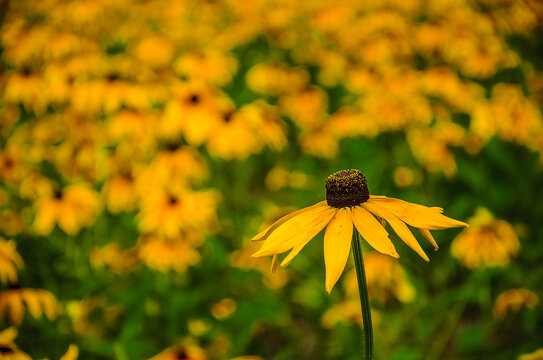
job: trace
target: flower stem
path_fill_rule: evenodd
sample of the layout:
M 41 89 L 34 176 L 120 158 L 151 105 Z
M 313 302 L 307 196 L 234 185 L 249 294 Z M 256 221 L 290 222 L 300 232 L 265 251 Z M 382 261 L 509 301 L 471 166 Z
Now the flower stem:
M 373 333 L 370 307 L 365 272 L 362 252 L 360 235 L 356 229 L 353 230 L 352 248 L 356 271 L 357 276 L 363 322 L 364 334 L 365 341 L 364 346 L 364 360 L 373 360 Z

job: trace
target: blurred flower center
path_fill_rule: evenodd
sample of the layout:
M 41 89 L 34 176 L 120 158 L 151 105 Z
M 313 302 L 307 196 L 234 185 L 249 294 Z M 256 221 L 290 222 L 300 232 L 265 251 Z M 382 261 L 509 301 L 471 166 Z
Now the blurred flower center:
M 198 104 L 200 101 L 200 97 L 196 94 L 191 94 L 187 99 L 187 103 L 194 105 Z
M 325 180 L 326 195 L 326 199 L 329 206 L 337 208 L 341 208 L 355 206 L 359 205 L 369 199 L 369 192 L 365 175 L 358 170 L 342 170 L 331 175 Z
M 179 203 L 179 201 L 177 197 L 170 195 L 169 198 L 169 203 L 172 207 L 173 206 Z

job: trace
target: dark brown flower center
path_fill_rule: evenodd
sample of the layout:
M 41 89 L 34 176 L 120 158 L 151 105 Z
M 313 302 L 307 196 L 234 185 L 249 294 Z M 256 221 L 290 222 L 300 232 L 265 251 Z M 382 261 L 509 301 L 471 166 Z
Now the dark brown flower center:
M 179 200 L 178 198 L 172 195 L 170 195 L 168 201 L 171 206 L 174 206 L 178 204 Z
M 0 345 L 0 354 L 13 354 L 14 352 L 12 348 L 8 345 Z
M 326 199 L 329 206 L 337 208 L 351 207 L 359 205 L 369 199 L 369 192 L 365 175 L 358 170 L 342 170 L 331 175 L 325 180 L 326 195 Z
M 197 94 L 192 94 L 187 97 L 187 103 L 193 105 L 197 105 L 200 101 L 200 96 Z

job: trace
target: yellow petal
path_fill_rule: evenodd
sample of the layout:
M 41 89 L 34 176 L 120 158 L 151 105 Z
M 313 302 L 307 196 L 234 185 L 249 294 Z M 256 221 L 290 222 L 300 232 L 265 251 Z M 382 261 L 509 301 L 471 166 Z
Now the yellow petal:
M 439 247 L 431 234 L 429 230 L 425 229 L 419 229 L 422 235 L 434 246 L 436 252 L 439 248 Z
M 407 226 L 400 220 L 381 203 L 378 203 L 370 200 L 361 204 L 362 206 L 375 215 L 386 219 L 386 220 L 392 227 L 399 237 L 410 247 L 421 256 L 424 260 L 429 261 L 429 259 L 422 249 L 420 245 L 415 238 Z
M 359 206 L 352 207 L 352 220 L 358 231 L 362 236 L 373 248 L 379 252 L 398 258 L 399 256 L 393 244 L 388 237 L 388 233 L 385 229 L 374 216 L 370 214 L 367 210 Z
M 337 210 L 336 208 L 328 207 L 328 209 L 311 224 L 307 228 L 303 230 L 297 238 L 295 243 L 291 251 L 286 258 L 282 261 L 281 266 L 285 266 L 289 264 L 294 257 L 300 252 L 302 248 L 324 228 L 330 222 Z
M 271 264 L 269 273 L 275 273 L 277 268 L 278 262 L 278 254 L 274 254 L 276 255 L 273 255 Z
M 77 360 L 79 352 L 78 351 L 78 347 L 75 345 L 71 344 L 68 349 L 66 353 L 59 359 L 62 360 Z
M 349 255 L 353 230 L 353 225 L 351 217 L 351 212 L 350 208 L 343 208 L 338 210 L 326 229 L 324 239 L 324 253 L 326 272 L 326 278 L 325 287 L 329 294 L 342 273 L 344 269 Z
M 26 304 L 28 311 L 34 318 L 38 318 L 40 317 L 42 313 L 42 309 L 41 305 L 40 300 L 37 293 L 34 293 L 34 291 L 30 289 L 24 289 L 26 290 L 22 290 L 21 296 L 24 301 Z
M 392 213 L 397 217 L 409 225 L 414 227 L 432 230 L 437 230 L 455 227 L 469 226 L 466 223 L 450 218 L 441 214 L 444 209 L 437 207 L 428 207 L 421 205 L 407 202 L 399 199 L 381 197 L 375 198 L 373 197 L 368 200 L 368 203 L 375 203 L 387 208 Z
M 286 221 L 269 234 L 261 249 L 251 256 L 255 257 L 266 256 L 282 253 L 292 248 L 293 248 L 300 233 L 306 229 L 324 213 L 329 211 L 330 207 L 319 206 L 309 209 Z
M 326 201 L 322 201 L 318 203 L 308 207 L 300 209 L 282 217 L 269 226 L 251 239 L 251 241 L 259 241 L 264 240 L 278 227 L 295 216 L 307 211 L 316 207 L 320 207 L 326 204 Z

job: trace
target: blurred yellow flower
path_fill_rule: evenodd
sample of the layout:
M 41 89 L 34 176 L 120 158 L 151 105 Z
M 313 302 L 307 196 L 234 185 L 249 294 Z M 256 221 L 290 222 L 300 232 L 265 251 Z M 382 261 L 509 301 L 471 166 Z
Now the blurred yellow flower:
M 135 51 L 136 57 L 144 63 L 152 67 L 158 68 L 167 66 L 172 60 L 174 51 L 174 47 L 170 39 L 157 35 L 152 35 L 142 39 L 136 47 Z
M 230 298 L 226 298 L 212 305 L 211 310 L 212 315 L 217 319 L 224 319 L 232 315 L 235 311 L 237 307 L 237 306 L 236 302 L 232 299 Z
M 329 329 L 334 327 L 338 323 L 355 323 L 362 327 L 363 327 L 363 321 L 362 314 L 360 310 L 360 300 L 357 298 L 350 297 L 333 306 L 325 312 L 321 319 L 322 326 Z M 372 324 L 375 325 L 379 324 L 381 317 L 378 311 L 371 309 Z
M 539 297 L 533 292 L 527 289 L 521 288 L 514 289 L 510 289 L 500 294 L 496 299 L 493 306 L 493 317 L 499 320 L 504 319 L 508 312 L 518 312 L 522 307 L 534 308 L 539 302 Z
M 396 185 L 400 187 L 408 187 L 413 184 L 415 176 L 414 175 L 413 171 L 409 168 L 405 166 L 400 166 L 395 169 L 395 170 L 393 174 L 393 178 Z
M 291 92 L 302 89 L 307 83 L 309 79 L 309 75 L 304 70 L 296 68 L 290 69 L 281 64 L 257 64 L 246 73 L 246 81 L 249 88 L 256 92 L 272 95 L 278 95 Z
M 207 360 L 208 358 L 205 351 L 191 341 L 185 341 L 185 344 L 170 347 L 166 349 L 160 353 L 148 359 L 149 360 Z
M 198 263 L 201 257 L 196 248 L 202 242 L 200 233 L 188 233 L 184 232 L 177 236 L 165 239 L 155 236 L 150 235 L 141 237 L 136 246 L 139 258 L 149 267 L 158 271 L 165 272 L 172 270 L 179 272 L 185 271 L 188 266 L 192 266 Z
M 481 267 L 506 266 L 510 261 L 519 251 L 520 245 L 517 235 L 513 227 L 507 221 L 495 219 L 491 213 L 485 208 L 478 208 L 474 216 L 469 219 L 470 228 L 465 230 L 456 237 L 451 245 L 451 252 L 462 264 L 471 269 Z
M 186 189 L 177 189 L 169 191 L 158 189 L 144 194 L 142 199 L 141 210 L 138 216 L 140 230 L 144 233 L 151 233 L 155 232 L 160 235 L 172 238 L 179 236 L 186 229 L 198 229 L 203 232 L 207 229 L 215 228 L 217 223 L 216 214 L 216 210 L 220 197 L 217 192 L 210 190 L 197 192 Z
M 26 170 L 23 161 L 22 155 L 15 146 L 8 146 L 0 152 L 0 180 L 4 181 L 8 183 L 17 181 L 24 177 Z
M 0 359 L 11 360 L 31 360 L 31 357 L 17 348 L 17 347 L 14 343 L 14 339 L 17 337 L 18 333 L 17 329 L 14 327 L 10 327 L 5 329 L 0 332 Z
M 364 255 L 364 263 L 366 271 L 366 280 L 370 297 L 379 301 L 385 304 L 393 298 L 403 303 L 408 303 L 414 301 L 416 295 L 416 291 L 402 266 L 394 259 L 376 252 L 372 252 Z M 345 283 L 346 293 L 350 296 L 356 299 L 359 295 L 355 271 L 351 271 L 346 278 Z
M 273 191 L 277 191 L 285 187 L 299 188 L 302 189 L 307 188 L 307 187 L 311 180 L 310 176 L 299 171 L 294 171 L 290 172 L 284 168 L 279 166 L 275 166 L 267 175 L 265 181 L 266 186 L 268 190 Z
M 56 224 L 65 232 L 70 235 L 74 235 L 83 227 L 92 225 L 101 209 L 100 201 L 97 193 L 88 184 L 75 184 L 54 192 L 53 194 L 41 197 L 35 201 L 36 215 L 34 221 L 34 229 L 38 235 L 46 235 L 50 234 Z
M 23 267 L 23 260 L 17 251 L 15 242 L 12 240 L 6 240 L 0 235 L 0 279 L 2 283 L 16 283 L 18 278 L 17 274 L 18 270 Z
M 17 285 L 11 285 L 9 289 L 0 293 L 0 318 L 4 318 L 9 315 L 10 322 L 17 325 L 21 323 L 23 319 L 25 306 L 26 306 L 28 311 L 33 318 L 38 318 L 44 313 L 51 321 L 57 317 L 59 311 L 59 307 L 56 299 L 49 291 L 41 289 L 35 289 L 21 288 Z
M 425 260 L 430 261 L 405 223 L 420 229 L 423 234 L 437 250 L 437 245 L 429 231 L 454 227 L 468 226 L 467 224 L 444 216 L 441 208 L 431 208 L 383 196 L 370 196 L 365 175 L 356 170 L 343 170 L 330 175 L 326 180 L 326 200 L 309 207 L 294 212 L 283 217 L 254 237 L 253 241 L 265 241 L 261 248 L 253 256 L 257 257 L 277 255 L 292 249 L 289 255 L 280 264 L 285 267 L 313 237 L 326 227 L 324 238 L 324 253 L 326 269 L 326 291 L 330 292 L 342 273 L 348 259 L 353 231 L 353 225 L 373 248 L 382 253 L 395 257 L 399 257 L 383 226 L 374 216 L 387 221 L 402 240 Z
M 105 200 L 105 205 L 110 212 L 116 214 L 125 211 L 130 211 L 136 208 L 138 198 L 135 186 L 135 182 L 133 176 L 127 172 L 116 175 L 112 175 L 104 184 L 102 190 Z
M 192 80 L 202 80 L 214 84 L 223 85 L 229 82 L 237 69 L 237 60 L 229 54 L 209 49 L 205 51 L 196 53 L 185 53 L 176 60 L 173 66 L 174 71 L 178 74 Z
M 217 124 L 221 122 L 220 102 L 225 100 L 222 94 L 215 88 L 199 81 L 193 81 L 186 83 L 181 83 L 172 87 L 173 96 L 171 100 L 167 103 L 157 128 L 158 135 L 165 139 L 172 140 L 176 139 L 182 134 L 186 141 L 191 145 L 198 146 L 204 142 Z

